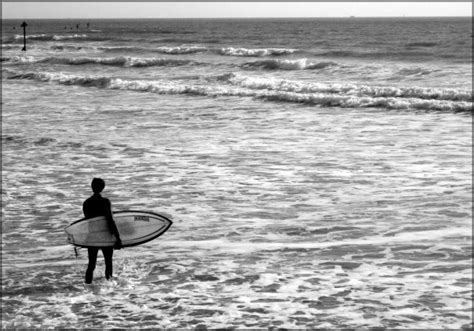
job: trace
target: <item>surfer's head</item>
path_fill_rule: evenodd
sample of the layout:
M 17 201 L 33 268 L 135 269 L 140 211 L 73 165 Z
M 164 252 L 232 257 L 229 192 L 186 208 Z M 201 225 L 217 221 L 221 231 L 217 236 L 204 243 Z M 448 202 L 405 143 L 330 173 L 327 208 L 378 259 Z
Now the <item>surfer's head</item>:
M 93 178 L 92 182 L 91 183 L 91 187 L 94 193 L 101 193 L 105 186 L 105 183 L 103 179 L 99 178 Z

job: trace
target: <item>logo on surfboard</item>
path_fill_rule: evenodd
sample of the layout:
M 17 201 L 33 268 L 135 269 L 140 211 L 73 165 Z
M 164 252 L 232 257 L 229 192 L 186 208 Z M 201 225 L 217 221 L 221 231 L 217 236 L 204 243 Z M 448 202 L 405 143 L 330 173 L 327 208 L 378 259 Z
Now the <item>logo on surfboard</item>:
M 147 216 L 139 215 L 135 215 L 134 218 L 135 221 L 142 221 L 149 222 L 149 217 Z

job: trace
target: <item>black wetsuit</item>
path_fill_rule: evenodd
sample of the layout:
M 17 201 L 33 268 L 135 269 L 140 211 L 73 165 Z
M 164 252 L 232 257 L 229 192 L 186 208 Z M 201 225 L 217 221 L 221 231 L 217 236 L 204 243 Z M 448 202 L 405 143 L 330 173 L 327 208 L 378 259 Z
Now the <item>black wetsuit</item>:
M 115 223 L 113 219 L 111 208 L 111 204 L 109 200 L 101 196 L 100 193 L 95 193 L 83 203 L 83 211 L 86 218 L 91 218 L 99 216 L 105 216 L 111 233 L 115 235 L 118 240 L 120 237 Z M 88 248 L 89 262 L 85 277 L 85 282 L 88 284 L 92 283 L 93 277 L 93 272 L 95 268 L 99 248 Z M 105 275 L 106 279 L 111 279 L 113 271 L 112 260 L 114 247 L 103 247 L 101 248 L 105 261 Z

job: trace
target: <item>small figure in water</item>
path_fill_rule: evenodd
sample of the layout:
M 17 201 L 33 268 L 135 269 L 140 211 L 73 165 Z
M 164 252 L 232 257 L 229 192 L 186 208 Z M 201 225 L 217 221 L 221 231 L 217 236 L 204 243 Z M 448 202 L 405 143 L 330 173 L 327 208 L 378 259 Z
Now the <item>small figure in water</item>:
M 115 235 L 117 241 L 114 247 L 88 247 L 88 254 L 89 262 L 85 277 L 85 283 L 88 284 L 92 283 L 93 278 L 93 274 L 96 264 L 97 257 L 99 249 L 101 249 L 105 260 L 105 276 L 108 281 L 111 277 L 112 279 L 113 267 L 112 258 L 114 249 L 122 249 L 122 244 L 118 230 L 112 215 L 111 204 L 109 199 L 102 197 L 100 194 L 105 187 L 105 182 L 100 178 L 94 178 L 91 183 L 91 187 L 93 192 L 93 195 L 83 202 L 83 211 L 86 218 L 91 218 L 105 215 L 110 232 Z

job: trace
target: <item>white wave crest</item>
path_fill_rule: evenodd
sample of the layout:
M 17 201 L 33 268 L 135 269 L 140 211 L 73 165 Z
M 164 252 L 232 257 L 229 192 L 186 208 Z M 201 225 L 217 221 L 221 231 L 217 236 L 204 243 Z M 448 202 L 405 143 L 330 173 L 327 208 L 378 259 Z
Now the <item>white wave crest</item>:
M 63 35 L 47 34 L 27 34 L 26 37 L 27 40 L 46 41 L 57 41 L 75 39 L 84 39 L 88 38 L 88 35 L 84 34 L 67 34 Z M 17 42 L 26 38 L 22 35 L 18 34 L 11 37 L 5 38 L 5 42 L 9 43 L 13 42 Z
M 253 62 L 249 62 L 242 65 L 243 68 L 260 68 L 270 70 L 275 70 L 279 69 L 286 70 L 296 70 L 317 69 L 321 69 L 338 65 L 334 62 L 312 62 L 305 58 L 300 59 L 270 59 L 257 61 Z
M 36 57 L 30 56 L 13 56 L 11 57 L 2 57 L 2 62 L 25 63 L 24 64 L 34 63 L 38 62 L 38 59 Z
M 60 40 L 80 39 L 82 39 L 88 38 L 88 34 L 71 34 L 69 35 L 56 35 L 52 36 L 52 39 L 55 40 L 59 41 Z
M 389 109 L 412 109 L 446 111 L 472 111 L 472 102 L 460 101 L 424 99 L 418 98 L 376 97 L 364 95 L 355 95 L 340 93 L 306 93 L 267 89 L 251 89 L 240 87 L 220 85 L 198 85 L 184 84 L 173 81 L 161 81 L 131 80 L 107 77 L 81 76 L 59 73 L 39 73 L 35 72 L 23 73 L 13 73 L 9 71 L 4 71 L 11 74 L 8 79 L 30 79 L 41 81 L 55 82 L 66 85 L 74 85 L 121 90 L 127 90 L 165 94 L 183 94 L 215 97 L 220 96 L 252 97 L 264 100 L 302 103 L 322 107 L 356 108 L 371 107 Z
M 111 57 L 107 58 L 97 57 L 53 57 L 39 58 L 31 56 L 16 56 L 14 57 L 8 57 L 2 58 L 2 61 L 7 61 L 17 63 L 49 63 L 54 64 L 77 65 L 97 64 L 114 66 L 131 67 L 167 66 L 185 65 L 193 62 L 189 60 L 158 58 L 150 58 L 118 57 Z
M 26 39 L 35 40 L 41 40 L 50 39 L 51 37 L 50 35 L 44 34 L 32 34 L 26 36 Z M 22 35 L 15 35 L 14 38 L 16 40 L 21 40 L 25 37 Z
M 163 46 L 162 47 L 158 47 L 155 51 L 166 54 L 190 54 L 202 52 L 207 51 L 207 47 L 201 46 L 186 46 L 182 45 L 184 46 L 169 47 Z
M 422 110 L 447 111 L 464 112 L 468 111 L 472 112 L 472 103 L 461 101 L 431 100 L 426 100 L 415 98 L 410 98 L 380 97 L 360 96 L 327 94 L 321 93 L 303 94 L 291 92 L 284 92 L 264 91 L 255 95 L 259 98 L 276 101 L 283 101 L 301 103 L 326 107 L 357 108 L 378 108 L 407 110 L 411 109 Z
M 455 89 L 451 88 L 434 88 L 412 87 L 374 86 L 347 84 L 335 84 L 302 82 L 280 79 L 252 77 L 236 74 L 226 74 L 217 78 L 231 84 L 253 89 L 265 89 L 301 93 L 322 93 L 345 94 L 361 97 L 367 96 L 372 97 L 416 98 L 423 99 L 445 100 L 458 101 L 473 101 L 472 90 Z
M 242 48 L 226 47 L 228 48 L 222 48 L 219 50 L 219 54 L 224 55 L 232 56 L 255 57 L 259 57 L 275 55 L 279 55 L 292 54 L 299 51 L 295 49 L 275 48 L 252 49 Z

